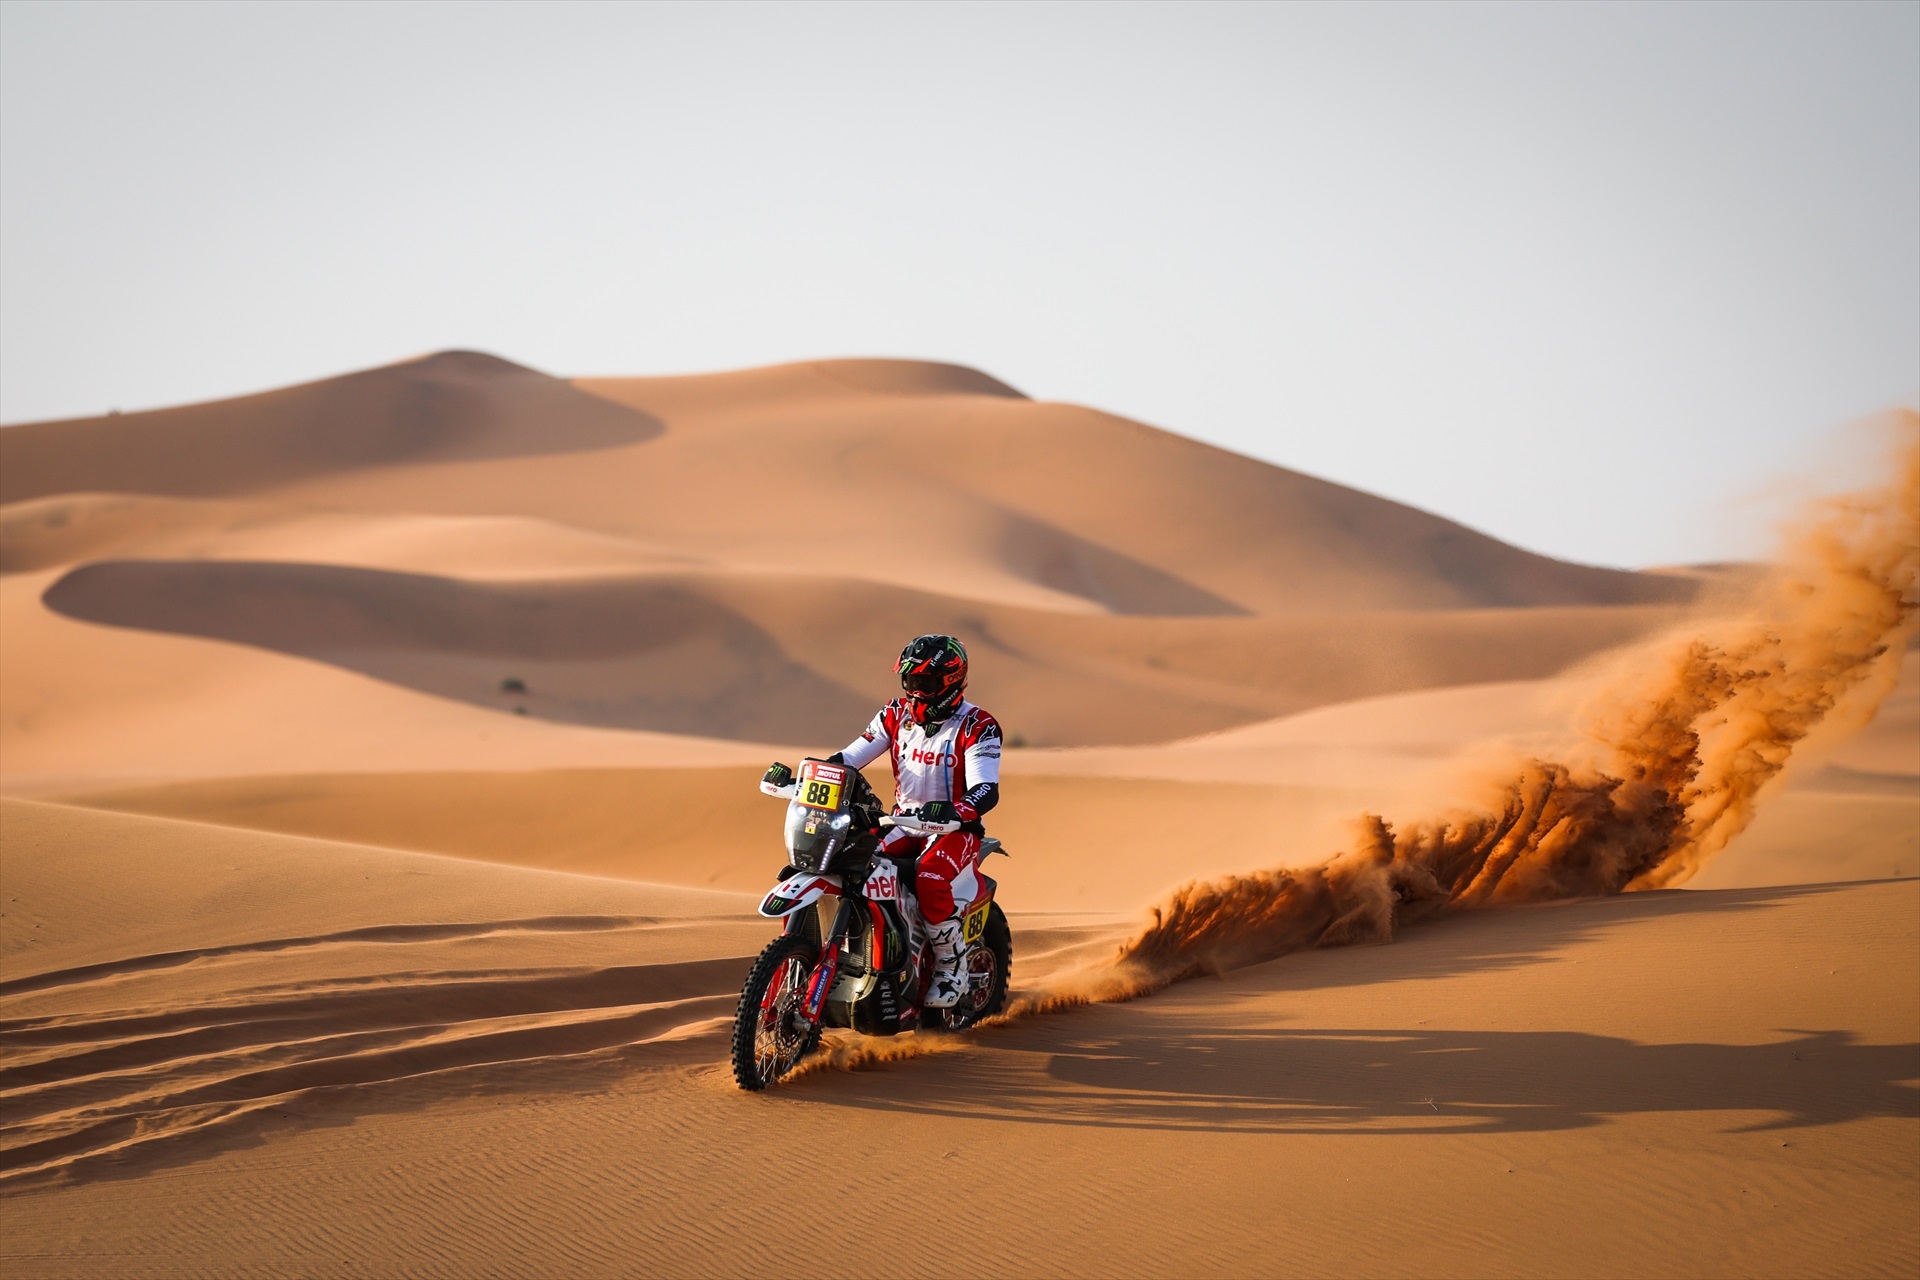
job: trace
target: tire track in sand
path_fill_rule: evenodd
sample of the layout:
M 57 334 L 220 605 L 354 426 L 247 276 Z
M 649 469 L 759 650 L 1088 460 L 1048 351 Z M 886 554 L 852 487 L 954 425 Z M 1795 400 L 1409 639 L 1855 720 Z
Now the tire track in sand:
M 435 945 L 494 935 L 602 931 L 652 922 L 635 917 L 577 916 L 463 925 L 391 926 L 135 957 L 34 976 L 0 987 L 0 996 L 59 987 L 80 1000 L 125 975 L 214 957 L 258 963 L 277 952 L 313 946 L 402 946 L 409 961 L 406 974 L 245 988 L 237 998 L 163 1003 L 156 1007 L 0 1020 L 0 1188 L 82 1177 L 90 1170 L 163 1151 L 173 1157 L 274 1124 L 313 1118 L 315 1108 L 356 1112 L 489 1088 L 515 1088 L 545 1064 L 599 1056 L 618 1071 L 637 1061 L 624 1050 L 705 1037 L 724 1025 L 751 957 L 710 957 L 673 963 L 439 973 L 417 961 L 431 958 Z
M 0 982 L 0 997 L 189 964 L 196 961 L 343 944 L 370 943 L 411 943 L 479 938 L 509 933 L 568 933 L 642 927 L 662 923 L 654 918 L 623 916 L 557 916 L 516 921 L 374 926 L 336 932 L 164 952 L 56 970 Z

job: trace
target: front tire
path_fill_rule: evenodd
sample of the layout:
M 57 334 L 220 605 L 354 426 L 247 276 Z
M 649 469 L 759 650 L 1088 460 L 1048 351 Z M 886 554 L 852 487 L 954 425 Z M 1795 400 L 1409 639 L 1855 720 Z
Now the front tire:
M 989 903 L 987 921 L 979 944 L 970 950 L 967 959 L 971 981 L 969 995 L 950 1008 L 925 1009 L 921 1012 L 919 1025 L 922 1030 L 963 1031 L 1000 1012 L 1004 1006 L 1010 977 L 1012 954 L 1010 927 L 998 903 Z
M 784 934 L 771 941 L 757 959 L 743 987 L 737 1008 L 732 1044 L 732 1069 L 740 1089 L 760 1091 L 791 1070 L 818 1042 L 819 1028 L 799 1029 L 794 1024 L 805 999 L 808 979 L 821 957 L 818 946 L 797 935 Z

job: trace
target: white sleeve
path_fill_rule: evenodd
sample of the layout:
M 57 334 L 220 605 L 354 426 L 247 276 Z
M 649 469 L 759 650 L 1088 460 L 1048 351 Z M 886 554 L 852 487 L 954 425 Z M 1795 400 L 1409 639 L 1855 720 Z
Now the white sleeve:
M 888 752 L 891 742 L 884 723 L 885 709 L 883 708 L 871 721 L 866 731 L 842 750 L 841 754 L 846 763 L 856 768 L 863 768 Z
M 1002 741 L 997 731 L 990 736 L 986 736 L 970 745 L 964 753 L 966 778 L 970 788 L 975 785 L 986 783 L 999 784 Z

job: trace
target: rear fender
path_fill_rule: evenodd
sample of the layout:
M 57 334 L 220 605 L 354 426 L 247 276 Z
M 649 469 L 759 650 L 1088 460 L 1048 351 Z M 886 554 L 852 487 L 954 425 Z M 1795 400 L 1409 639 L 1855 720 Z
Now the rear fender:
M 828 895 L 840 897 L 840 883 L 836 877 L 801 872 L 790 876 L 775 887 L 758 908 L 760 915 L 772 918 L 786 918 Z

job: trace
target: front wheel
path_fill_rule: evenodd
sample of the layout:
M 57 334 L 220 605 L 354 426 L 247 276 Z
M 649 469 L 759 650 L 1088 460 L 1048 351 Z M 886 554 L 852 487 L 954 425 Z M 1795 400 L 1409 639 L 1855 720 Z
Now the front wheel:
M 923 1009 L 919 1024 L 922 1030 L 962 1031 L 1000 1012 L 1004 1005 L 1010 976 L 1012 953 L 1010 928 L 998 902 L 989 903 L 987 921 L 980 939 L 968 953 L 966 960 L 969 977 L 969 993 L 951 1008 Z
M 820 1030 L 803 1026 L 802 1013 L 809 977 L 819 959 L 819 947 L 796 934 L 784 934 L 774 939 L 758 957 L 743 987 L 737 1009 L 732 1044 L 732 1069 L 740 1089 L 760 1091 L 791 1070 L 818 1041 Z

